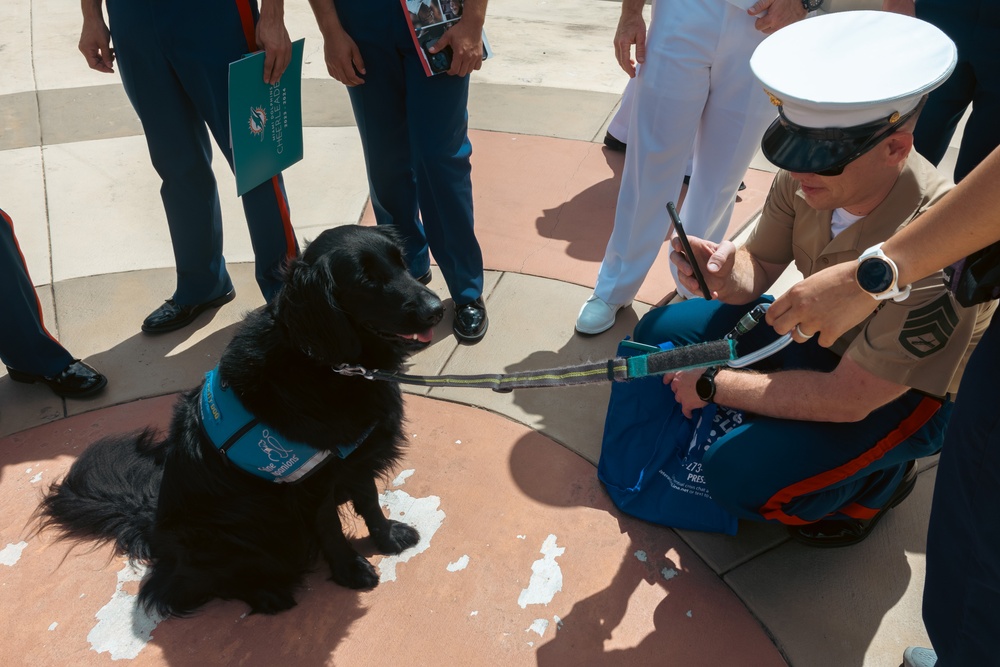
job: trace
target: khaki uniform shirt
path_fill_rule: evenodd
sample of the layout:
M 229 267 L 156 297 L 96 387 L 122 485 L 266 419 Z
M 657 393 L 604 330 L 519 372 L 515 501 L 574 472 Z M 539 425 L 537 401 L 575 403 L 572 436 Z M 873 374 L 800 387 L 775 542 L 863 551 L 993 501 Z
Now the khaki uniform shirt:
M 833 347 L 837 353 L 848 356 L 873 375 L 938 396 L 956 392 L 968 357 L 988 325 L 997 303 L 991 302 L 970 308 L 961 307 L 945 287 L 943 273 L 939 271 L 913 284 L 910 297 L 900 303 L 887 301 L 863 323 L 843 336 Z M 782 265 L 794 261 L 798 270 L 806 276 L 838 263 L 855 261 L 868 248 L 885 240 L 916 217 L 951 188 L 951 184 L 925 159 L 912 150 L 899 178 L 884 201 L 873 211 L 831 239 L 832 211 L 815 210 L 808 206 L 795 180 L 786 171 L 779 172 L 765 203 L 761 219 L 747 244 L 750 253 L 761 261 Z

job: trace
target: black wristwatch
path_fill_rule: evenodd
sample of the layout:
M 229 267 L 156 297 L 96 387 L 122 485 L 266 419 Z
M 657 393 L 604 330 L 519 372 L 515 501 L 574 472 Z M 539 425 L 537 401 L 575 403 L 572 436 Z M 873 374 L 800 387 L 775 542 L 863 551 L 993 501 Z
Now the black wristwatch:
M 804 9 L 808 12 L 814 11 L 820 9 L 823 3 L 823 0 L 801 0 L 802 5 Z
M 698 397 L 703 401 L 708 403 L 713 401 L 716 391 L 715 377 L 719 371 L 719 367 L 709 367 L 698 379 L 695 386 Z

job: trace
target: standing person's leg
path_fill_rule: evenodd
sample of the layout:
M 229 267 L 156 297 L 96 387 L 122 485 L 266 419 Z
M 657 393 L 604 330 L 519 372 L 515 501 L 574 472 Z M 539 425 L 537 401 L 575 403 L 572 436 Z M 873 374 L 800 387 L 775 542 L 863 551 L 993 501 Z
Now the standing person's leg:
M 8 367 L 27 373 L 49 376 L 57 375 L 73 361 L 72 356 L 45 327 L 39 301 L 14 232 L 12 219 L 0 209 L 0 305 L 0 309 L 4 314 L 5 324 L 0 327 L 0 358 Z
M 97 393 L 107 384 L 107 379 L 92 367 L 74 358 L 45 327 L 41 306 L 15 235 L 12 219 L 0 209 L 0 310 L 4 315 L 4 325 L 0 327 L 0 357 L 13 381 L 28 383 L 40 382 L 49 386 L 57 395 L 70 398 L 81 398 Z
M 187 30 L 192 19 L 189 14 L 183 27 L 171 10 L 165 16 L 161 11 L 175 6 L 144 0 L 109 0 L 107 4 L 111 32 L 124 88 L 143 125 L 152 164 L 162 179 L 161 191 L 176 262 L 177 286 L 172 300 L 182 306 L 192 306 L 218 300 L 233 289 L 222 255 L 222 220 L 217 188 L 211 165 L 211 145 L 205 123 L 181 84 L 165 52 L 173 31 Z
M 483 287 L 483 262 L 481 250 L 475 235 L 470 155 L 473 149 L 468 137 L 467 107 L 470 78 L 444 75 L 425 77 L 415 52 L 405 55 L 407 84 L 407 109 L 414 168 L 417 180 L 418 200 L 426 236 L 456 305 L 463 305 L 480 298 Z
M 618 109 L 609 124 L 603 143 L 610 149 L 623 152 L 626 150 L 630 121 L 633 111 L 635 96 L 636 81 L 635 77 L 630 77 L 626 83 Z
M 595 335 L 613 326 L 616 311 L 634 298 L 666 239 L 670 224 L 665 205 L 679 197 L 685 170 L 693 145 L 694 135 L 708 95 L 710 62 L 713 55 L 710 46 L 716 44 L 725 4 L 693 0 L 655 4 L 647 40 L 647 58 L 637 77 L 635 111 L 631 120 L 625 164 L 612 233 L 599 272 L 593 296 L 581 309 L 575 328 L 582 333 Z
M 419 278 L 428 272 L 430 265 L 429 249 L 423 226 L 419 218 L 416 178 L 413 170 L 406 111 L 406 84 L 403 66 L 399 51 L 407 42 L 399 42 L 397 16 L 401 11 L 398 4 L 390 1 L 368 2 L 356 0 L 339 0 L 336 4 L 339 17 L 345 29 L 357 44 L 366 67 L 365 83 L 348 89 L 365 157 L 372 206 L 377 224 L 391 224 L 400 231 L 410 271 L 413 276 Z M 405 37 L 412 49 L 412 41 L 406 33 Z
M 754 156 L 759 149 L 763 133 L 776 116 L 776 110 L 758 84 L 749 66 L 750 56 L 765 35 L 754 28 L 754 20 L 734 5 L 728 5 L 718 54 L 711 68 L 711 87 L 695 140 L 693 173 L 681 212 L 687 234 L 716 242 L 723 241 L 733 210 L 737 190 Z
M 979 21 L 979 0 L 957 3 L 947 0 L 923 0 L 915 4 L 916 17 L 937 26 L 954 41 L 958 49 L 958 61 L 955 69 L 948 80 L 930 94 L 921 114 L 914 132 L 914 149 L 935 165 L 939 164 L 946 153 L 957 126 L 968 106 L 973 100 L 977 84 L 975 71 L 970 60 L 970 47 L 974 42 L 973 34 Z M 989 46 L 995 49 L 995 41 Z
M 924 621 L 941 667 L 997 664 L 995 640 L 1000 631 L 1000 516 L 997 512 L 1000 501 L 1000 416 L 996 409 L 996 379 L 1000 371 L 1000 323 L 994 321 L 974 352 L 964 374 L 937 472 L 927 539 L 927 562 L 923 604 Z
M 932 163 L 936 165 L 940 163 L 946 153 L 957 126 L 973 97 L 975 85 L 974 74 L 971 66 L 968 62 L 960 61 L 950 77 L 944 84 L 932 92 L 920 114 L 914 133 L 914 149 Z
M 228 2 L 204 4 L 190 0 L 178 0 L 177 4 L 188 8 L 184 14 L 200 16 L 197 25 L 178 30 L 171 42 L 169 57 L 181 84 L 212 133 L 217 146 L 232 169 L 233 165 L 228 97 L 229 64 L 245 54 L 256 50 L 255 25 L 259 15 L 256 2 L 252 0 L 232 0 Z M 283 283 L 282 277 L 285 264 L 299 253 L 291 220 L 282 175 L 278 174 L 243 195 L 242 200 L 256 262 L 256 280 L 266 300 L 271 302 Z
M 976 83 L 972 99 L 972 109 L 964 129 L 954 173 L 954 182 L 959 182 L 967 175 L 1000 144 L 1000 125 L 996 122 L 1000 115 L 1000 48 L 997 44 L 1000 34 L 1000 12 L 995 7 L 993 21 L 986 35 L 977 35 L 976 44 L 971 47 L 970 59 Z

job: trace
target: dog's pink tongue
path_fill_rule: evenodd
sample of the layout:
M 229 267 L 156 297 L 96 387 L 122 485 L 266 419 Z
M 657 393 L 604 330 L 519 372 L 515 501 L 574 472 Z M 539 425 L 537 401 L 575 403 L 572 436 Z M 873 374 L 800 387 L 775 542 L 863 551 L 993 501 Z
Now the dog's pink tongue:
M 433 333 L 433 329 L 429 329 L 421 333 L 418 333 L 416 337 L 418 341 L 424 343 L 428 343 L 432 342 Z

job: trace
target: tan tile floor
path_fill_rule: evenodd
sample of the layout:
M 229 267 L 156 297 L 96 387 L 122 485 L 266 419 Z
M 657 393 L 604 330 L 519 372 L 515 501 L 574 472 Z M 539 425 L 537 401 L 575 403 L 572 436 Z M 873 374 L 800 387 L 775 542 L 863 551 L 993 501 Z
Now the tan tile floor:
M 165 423 L 176 392 L 194 385 L 215 361 L 243 313 L 263 302 L 253 283 L 252 255 L 232 177 L 221 163 L 217 168 L 226 222 L 226 253 L 238 290 L 238 300 L 184 330 L 152 339 L 137 332 L 140 319 L 172 291 L 171 253 L 156 183 L 135 119 L 116 77 L 90 72 L 77 51 L 79 6 L 50 0 L 13 0 L 0 8 L 0 121 L 0 168 L 6 176 L 0 204 L 13 217 L 50 326 L 69 348 L 110 375 L 108 391 L 92 401 L 62 401 L 41 387 L 17 385 L 0 374 L 0 623 L 7 628 L 0 655 L 8 664 L 83 665 L 127 659 L 136 664 L 361 665 L 376 663 L 451 664 L 895 666 L 905 645 L 927 643 L 919 612 L 927 515 L 935 469 L 926 468 L 912 497 L 885 519 L 871 539 L 855 548 L 819 553 L 788 543 L 780 528 L 743 523 L 736 538 L 676 531 L 625 518 L 610 505 L 594 475 L 608 387 L 513 392 L 442 389 L 409 393 L 410 447 L 397 479 L 383 489 L 392 512 L 405 503 L 427 538 L 406 560 L 379 560 L 384 583 L 372 593 L 350 593 L 313 574 L 295 610 L 277 617 L 248 617 L 240 603 L 213 603 L 194 619 L 156 622 L 133 609 L 138 576 L 105 549 L 73 549 L 32 532 L 31 514 L 43 489 L 63 472 L 83 447 L 102 434 Z M 477 223 L 488 269 L 486 297 L 493 325 L 479 347 L 457 346 L 445 322 L 432 347 L 413 358 L 413 373 L 508 371 L 606 358 L 643 313 L 673 289 L 663 256 L 612 332 L 593 338 L 573 334 L 575 314 L 590 290 L 612 222 L 622 159 L 599 144 L 625 81 L 609 47 L 620 7 L 605 0 L 511 0 L 491 4 L 487 28 L 497 57 L 474 76 L 470 103 Z M 298 235 L 307 239 L 329 226 L 370 220 L 360 148 L 344 90 L 326 77 L 321 44 L 306 3 L 286 8 L 290 34 L 307 38 L 305 75 L 306 159 L 285 174 Z M 755 215 L 771 182 L 770 166 L 755 161 L 731 225 L 734 234 Z M 518 604 L 523 590 L 533 590 L 532 564 L 553 562 L 562 579 L 532 603 Z M 358 547 L 370 549 L 359 523 Z M 445 293 L 438 275 L 431 287 Z

